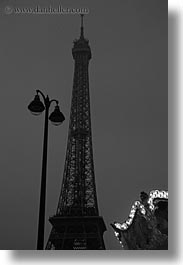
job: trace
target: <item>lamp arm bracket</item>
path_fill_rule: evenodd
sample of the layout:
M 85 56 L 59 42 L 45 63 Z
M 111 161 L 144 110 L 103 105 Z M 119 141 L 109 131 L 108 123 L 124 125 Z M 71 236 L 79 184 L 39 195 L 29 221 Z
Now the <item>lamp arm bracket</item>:
M 59 103 L 59 101 L 55 99 L 51 99 L 53 100 L 50 100 L 50 105 L 52 102 L 56 102 L 57 106 Z
M 44 102 L 46 102 L 46 98 L 42 91 L 40 90 L 36 90 L 37 95 L 38 93 L 41 94 L 42 98 L 43 96 Z

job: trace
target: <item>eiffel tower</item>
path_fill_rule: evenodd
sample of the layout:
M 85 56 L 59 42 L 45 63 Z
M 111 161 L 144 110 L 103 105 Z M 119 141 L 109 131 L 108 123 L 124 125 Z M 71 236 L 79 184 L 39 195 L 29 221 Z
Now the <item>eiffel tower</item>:
M 71 108 L 68 139 L 64 171 L 61 192 L 56 213 L 54 216 L 49 218 L 52 228 L 46 247 L 46 249 L 51 249 L 56 250 L 60 249 L 67 250 L 104 250 L 105 248 L 103 237 L 104 230 L 106 232 L 106 227 L 102 217 L 99 214 L 95 182 L 93 155 L 92 144 L 91 119 L 90 111 L 89 88 L 89 76 L 88 71 L 89 61 L 91 58 L 91 51 L 88 40 L 84 38 L 83 15 L 81 15 L 81 29 L 80 38 L 74 41 L 74 45 L 72 49 L 73 58 L 75 62 Z

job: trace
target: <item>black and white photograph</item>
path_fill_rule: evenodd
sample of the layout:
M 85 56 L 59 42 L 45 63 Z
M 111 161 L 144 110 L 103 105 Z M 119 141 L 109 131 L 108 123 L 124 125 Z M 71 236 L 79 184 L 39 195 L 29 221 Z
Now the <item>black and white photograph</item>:
M 0 85 L 1 89 L 0 116 L 1 123 L 0 138 L 0 250 L 112 250 L 168 250 L 169 243 L 168 236 L 168 0 L 117 0 L 113 1 L 65 0 L 0 0 Z

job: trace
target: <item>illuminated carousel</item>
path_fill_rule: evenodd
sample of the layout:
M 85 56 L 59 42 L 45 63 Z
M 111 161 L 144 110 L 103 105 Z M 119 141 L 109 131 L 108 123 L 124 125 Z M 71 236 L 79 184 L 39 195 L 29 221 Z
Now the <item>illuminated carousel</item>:
M 148 194 L 144 192 L 141 192 L 140 201 L 135 201 L 131 209 L 128 219 L 123 223 L 114 222 L 111 226 L 113 227 L 115 235 L 119 241 L 122 246 L 124 250 L 168 250 L 168 191 L 153 190 Z

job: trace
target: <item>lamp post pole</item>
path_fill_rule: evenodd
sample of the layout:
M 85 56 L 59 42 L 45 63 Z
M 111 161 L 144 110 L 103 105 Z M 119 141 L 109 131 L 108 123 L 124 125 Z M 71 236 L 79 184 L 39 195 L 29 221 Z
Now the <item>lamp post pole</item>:
M 39 213 L 38 234 L 37 243 L 37 249 L 39 250 L 43 250 L 44 248 L 44 236 L 45 218 L 45 209 L 46 191 L 46 180 L 47 162 L 47 155 L 48 137 L 48 124 L 49 106 L 49 100 L 48 95 L 45 101 L 45 119 L 44 130 L 43 149 L 42 167 L 41 186 L 40 198 Z
M 28 106 L 29 110 L 35 114 L 40 114 L 44 109 L 45 111 L 44 133 L 43 146 L 42 168 L 41 183 L 40 199 L 39 210 L 38 233 L 37 242 L 37 250 L 43 250 L 44 248 L 44 240 L 45 218 L 45 212 L 46 192 L 46 184 L 47 162 L 47 158 L 48 136 L 48 121 L 49 119 L 57 125 L 61 124 L 65 119 L 64 115 L 60 112 L 58 105 L 58 101 L 54 99 L 50 100 L 49 99 L 48 94 L 46 98 L 43 93 L 39 90 L 36 90 L 37 94 L 34 100 Z M 56 102 L 56 106 L 54 112 L 49 116 L 49 109 L 52 102 Z M 44 105 L 40 100 L 38 94 L 38 93 L 42 95 L 44 101 Z

